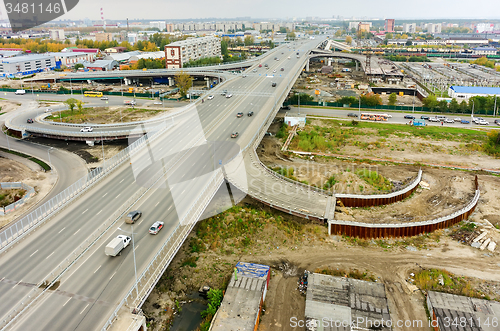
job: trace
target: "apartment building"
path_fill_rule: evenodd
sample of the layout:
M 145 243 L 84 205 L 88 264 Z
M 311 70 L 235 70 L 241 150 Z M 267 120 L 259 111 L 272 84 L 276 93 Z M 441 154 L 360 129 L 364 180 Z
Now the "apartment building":
M 403 32 L 406 33 L 415 33 L 416 31 L 416 23 L 403 23 Z
M 189 38 L 185 40 L 175 42 L 165 46 L 165 55 L 166 67 L 167 69 L 182 68 L 185 63 L 203 58 L 216 57 L 221 57 L 221 44 L 219 39 L 215 37 L 203 37 L 199 38 Z

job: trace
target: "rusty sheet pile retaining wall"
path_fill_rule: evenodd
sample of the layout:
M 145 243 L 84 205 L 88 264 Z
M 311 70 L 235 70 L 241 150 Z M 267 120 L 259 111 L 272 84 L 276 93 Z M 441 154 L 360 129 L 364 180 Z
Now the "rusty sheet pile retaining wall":
M 374 224 L 351 222 L 346 221 L 328 220 L 328 226 L 329 234 L 334 235 L 343 235 L 365 239 L 403 237 L 414 236 L 425 233 L 429 233 L 438 229 L 446 228 L 466 219 L 472 214 L 476 207 L 480 196 L 480 193 L 477 176 L 475 177 L 475 195 L 468 205 L 452 214 L 428 221 L 409 223 L 381 224 Z

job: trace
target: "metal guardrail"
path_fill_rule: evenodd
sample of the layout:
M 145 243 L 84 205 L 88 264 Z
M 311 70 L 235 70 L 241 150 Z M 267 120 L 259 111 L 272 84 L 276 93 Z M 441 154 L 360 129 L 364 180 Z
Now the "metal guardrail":
M 172 126 L 162 126 L 151 131 L 108 160 L 104 160 L 103 167 L 95 169 L 49 200 L 29 214 L 8 227 L 0 233 L 0 253 L 31 230 L 66 205 L 76 197 L 80 195 L 102 178 L 110 173 L 114 169 L 140 150 L 145 143 L 150 142 L 157 138 L 162 132 L 171 127 Z
M 14 211 L 18 208 L 24 205 L 25 202 L 30 198 L 36 194 L 34 188 L 21 182 L 1 182 L 0 187 L 2 189 L 22 189 L 26 191 L 23 197 L 16 201 L 4 207 L 0 207 L 0 216 L 3 216 Z
M 149 264 L 137 279 L 137 283 L 135 283 L 120 303 L 102 328 L 103 331 L 107 330 L 118 316 L 119 312 L 124 306 L 128 306 L 131 311 L 141 307 L 162 274 L 169 264 L 196 223 L 197 222 L 190 222 L 191 218 L 197 220 L 203 212 L 207 203 L 211 200 L 224 180 L 221 169 L 219 169 L 212 177 L 209 183 L 207 184 L 190 209 L 180 221 Z

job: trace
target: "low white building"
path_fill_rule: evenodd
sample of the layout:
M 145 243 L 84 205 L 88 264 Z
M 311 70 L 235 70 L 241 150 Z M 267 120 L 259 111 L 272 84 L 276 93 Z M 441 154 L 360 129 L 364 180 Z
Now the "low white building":
M 90 62 L 94 62 L 96 58 L 96 54 L 94 53 L 67 52 L 55 52 L 53 53 L 48 53 L 51 55 L 55 57 L 55 61 L 58 62 L 60 61 L 62 66 L 63 65 L 68 67 L 72 67 L 77 63 L 84 61 Z
M 468 100 L 472 97 L 477 96 L 500 96 L 500 87 L 482 87 L 474 86 L 476 87 L 462 86 L 451 86 L 448 91 L 448 95 L 452 98 L 455 98 L 459 103 L 463 100 Z
M 55 57 L 49 54 L 32 54 L 28 55 L 16 56 L 8 58 L 2 58 L 0 61 L 0 75 L 5 76 L 11 74 L 18 74 L 27 75 L 46 70 L 50 70 L 56 68 L 56 64 Z
M 477 48 L 473 48 L 472 51 L 473 55 L 496 55 L 497 53 L 497 49 L 492 47 L 475 47 Z

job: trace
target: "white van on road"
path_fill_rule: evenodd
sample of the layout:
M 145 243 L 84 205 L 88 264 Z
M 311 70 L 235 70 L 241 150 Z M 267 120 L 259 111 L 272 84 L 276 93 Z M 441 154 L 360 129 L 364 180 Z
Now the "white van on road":
M 15 93 L 17 95 L 25 95 L 26 93 L 26 91 L 24 90 L 16 90 Z

